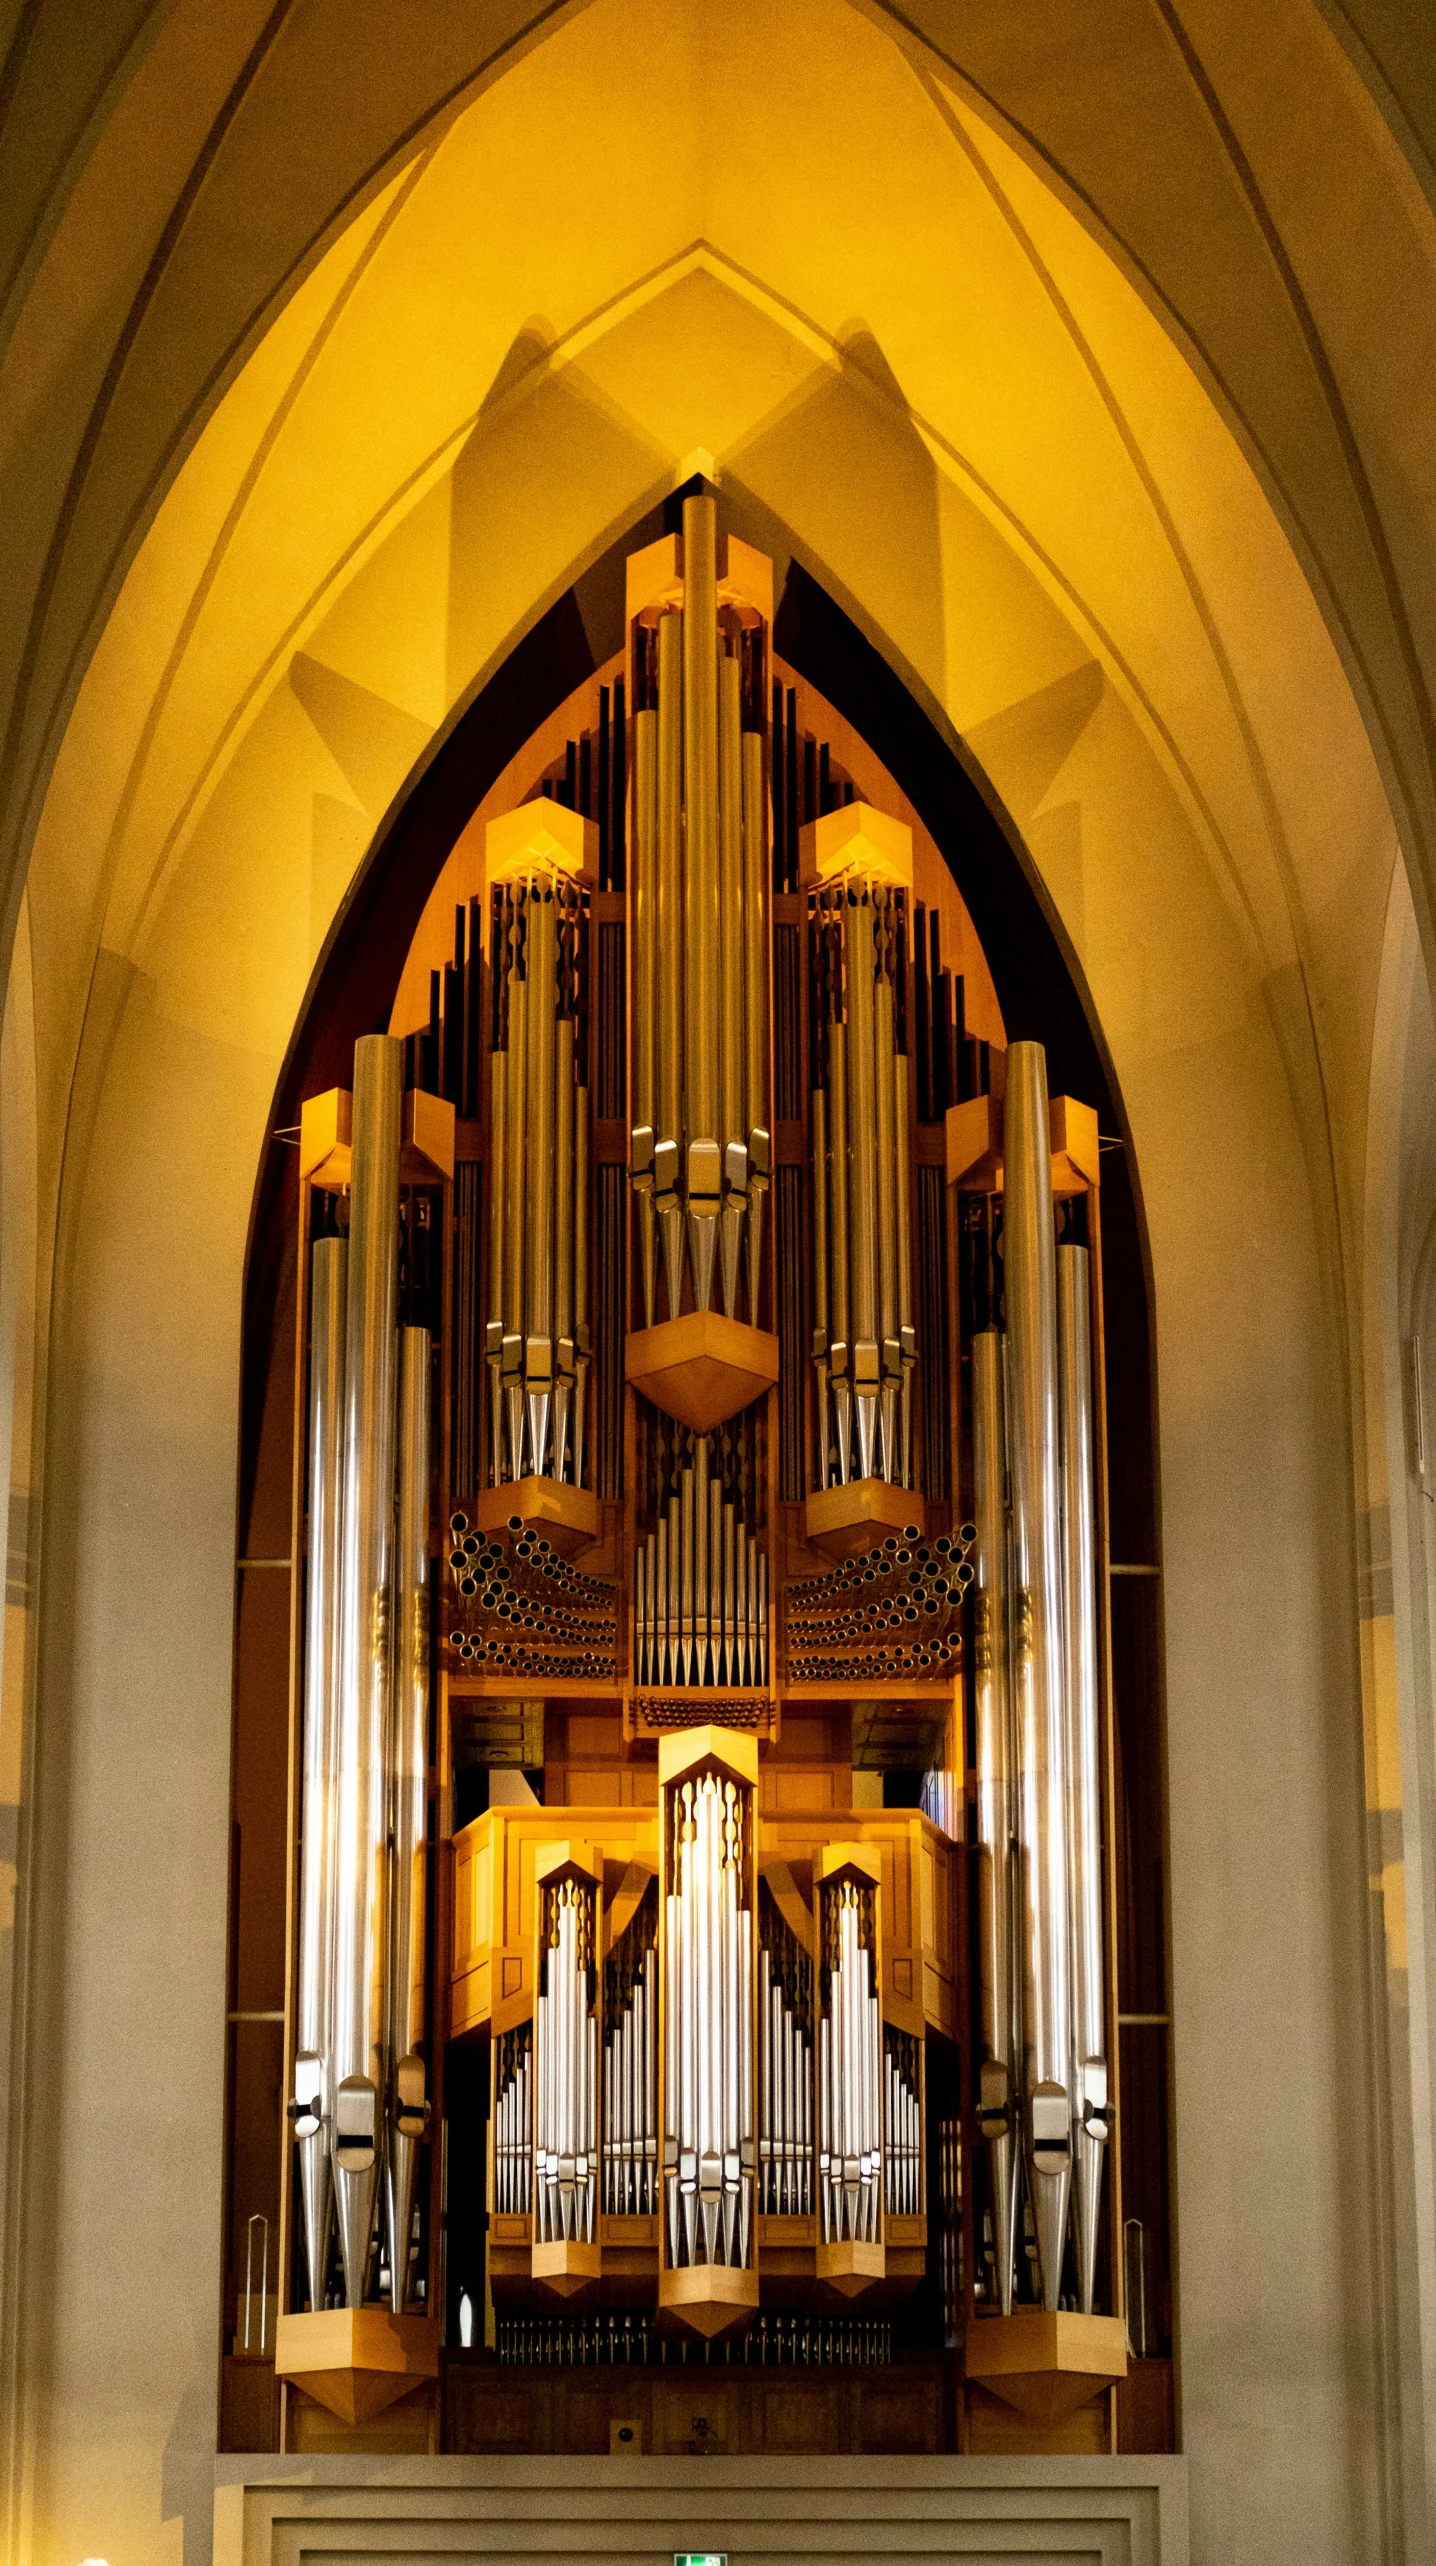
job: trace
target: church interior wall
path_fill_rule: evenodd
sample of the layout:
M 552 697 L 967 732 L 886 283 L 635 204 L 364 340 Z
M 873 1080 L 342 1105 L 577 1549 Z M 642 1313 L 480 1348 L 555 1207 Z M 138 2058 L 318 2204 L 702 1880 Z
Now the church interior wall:
M 1371 1056 L 1391 971 L 1387 918 L 1422 815 L 1398 725 L 1368 718 L 1381 669 L 1335 641 L 1262 475 L 1173 338 L 1026 155 L 837 0 L 805 0 L 756 78 L 748 12 L 723 13 L 716 68 L 733 148 L 703 145 L 695 24 L 660 59 L 621 0 L 595 0 L 369 196 L 237 371 L 137 546 L 71 704 L 35 828 L 22 941 L 0 1056 L 1 1328 L 33 1333 L 42 1431 L 16 1406 L 8 1484 L 36 1528 L 6 1624 L 0 1740 L 12 1774 L 23 1719 L 36 1813 L 28 1933 L 30 2051 L 10 2192 L 34 2565 L 207 2556 L 215 2447 L 231 1660 L 241 1303 L 253 1180 L 289 1039 L 326 940 L 374 834 L 451 723 L 542 611 L 703 454 L 755 539 L 812 569 L 989 780 L 1029 851 L 1115 1069 L 1150 1247 L 1161 1447 L 1181 2426 L 1198 2558 L 1378 2556 L 1381 2519 L 1421 2519 L 1435 2253 L 1419 2188 L 1392 2172 L 1393 2129 L 1430 2157 L 1428 1853 L 1400 1969 L 1381 1745 L 1382 1672 L 1356 1608 L 1370 1509 L 1369 1448 L 1398 1432 L 1401 1344 L 1427 1324 L 1415 1301 L 1430 1025 L 1412 994 L 1385 1282 L 1371 1279 Z M 1390 1529 L 1396 1582 L 1419 1599 L 1392 1644 L 1404 1676 L 1400 1759 L 1429 1805 L 1426 1498 L 1418 1491 Z M 874 98 L 893 144 L 881 222 L 843 140 Z M 519 185 L 537 123 L 555 139 L 560 200 L 538 207 Z M 1420 881 L 1402 927 L 1407 989 L 1419 991 Z M 1429 207 L 1401 200 L 1409 258 L 1427 256 Z M 1423 514 L 1424 455 L 1407 453 L 1412 523 Z M 1355 79 L 1331 49 L 1319 74 L 1328 99 Z M 1372 2235 L 1373 2197 L 1390 2195 L 1395 2244 Z

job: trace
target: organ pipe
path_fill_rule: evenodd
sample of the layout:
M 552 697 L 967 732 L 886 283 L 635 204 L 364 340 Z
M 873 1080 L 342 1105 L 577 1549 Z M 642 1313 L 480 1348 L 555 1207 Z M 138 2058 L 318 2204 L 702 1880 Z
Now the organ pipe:
M 990 1326 L 975 1331 L 971 1340 L 973 1482 L 976 1529 L 973 1610 L 979 1996 L 979 2125 L 990 2152 L 998 2294 L 1003 2312 L 1010 2313 L 1014 2283 L 1017 2197 L 1015 2139 L 1020 2024 L 1014 1929 L 1014 1752 L 1008 1672 L 1008 1612 L 1004 1352 L 1001 1332 Z
M 1108 2114 L 1102 1914 L 1090 1296 L 1087 1248 L 1068 1242 L 1056 1254 L 1067 1657 L 1067 1751 L 1071 1861 L 1073 2209 L 1080 2307 L 1090 2314 L 1093 2305 L 1098 2225 Z
M 658 714 L 652 707 L 637 711 L 633 726 L 633 828 L 634 878 L 632 899 L 633 969 L 635 1029 L 635 1119 L 632 1136 L 631 1172 L 639 1213 L 640 1259 L 645 1327 L 655 1324 L 658 1234 L 654 1195 L 654 1153 L 658 1104 L 657 1075 L 657 1031 L 659 1014 L 657 892 L 658 850 Z
M 392 1662 L 390 1633 L 395 1466 L 399 1143 L 403 1046 L 396 1039 L 363 1037 L 355 1047 L 343 1433 L 337 1832 L 335 1858 L 334 2061 L 333 2168 L 346 2297 L 352 2307 L 365 2297 L 383 2133 L 389 1817 L 388 1760 Z
M 1059 1484 L 1055 1257 L 1045 1056 L 1041 1044 L 1024 1041 L 1011 1045 L 1007 1061 L 1003 1233 L 1007 1323 L 1007 1406 L 1011 1512 L 1011 1678 L 1019 1762 L 1018 1835 L 1024 1902 L 1024 2070 L 1027 2166 L 1045 2307 L 1058 2308 L 1071 2170 L 1071 2076 L 1072 2036 L 1067 1781 L 1066 1622 Z
M 309 1532 L 301 1821 L 299 1942 L 294 2091 L 291 2115 L 299 2151 L 303 2228 L 312 2307 L 323 2307 L 332 2207 L 330 2152 L 332 2117 L 332 1997 L 337 1740 L 339 1711 L 338 1604 L 340 1587 L 347 1240 L 327 1237 L 315 1243 L 312 1258 L 309 1436 Z
M 398 1443 L 399 1451 L 394 1633 L 392 1954 L 388 1985 L 391 2080 L 388 2173 L 391 2296 L 396 2314 L 406 2303 L 419 2146 L 428 2122 L 427 2073 L 423 2055 L 429 1726 L 429 1602 L 431 1341 L 427 1328 L 407 1327 L 400 1332 Z

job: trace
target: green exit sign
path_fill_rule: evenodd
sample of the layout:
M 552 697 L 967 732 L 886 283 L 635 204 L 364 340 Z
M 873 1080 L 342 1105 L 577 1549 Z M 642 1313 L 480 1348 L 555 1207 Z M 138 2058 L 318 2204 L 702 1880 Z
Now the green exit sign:
M 728 2566 L 727 2552 L 674 2552 L 674 2566 Z

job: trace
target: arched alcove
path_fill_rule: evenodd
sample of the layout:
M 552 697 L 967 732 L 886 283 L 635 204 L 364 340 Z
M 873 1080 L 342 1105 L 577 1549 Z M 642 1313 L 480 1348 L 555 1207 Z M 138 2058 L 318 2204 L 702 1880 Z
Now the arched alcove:
M 299 1120 L 305 1099 L 350 1081 L 354 1041 L 371 1030 L 407 1031 L 426 1022 L 428 955 L 456 897 L 466 915 L 485 814 L 503 811 L 559 759 L 550 790 L 597 816 L 598 763 L 562 775 L 561 732 L 594 733 L 597 679 L 623 667 L 622 564 L 645 544 L 681 525 L 682 491 L 622 532 L 465 708 L 387 813 L 332 930 L 286 1051 L 255 1188 L 246 1277 L 238 1551 L 222 2448 L 308 2448 L 314 2418 L 279 2404 L 273 2365 L 246 2358 L 258 2344 L 254 2222 L 273 2257 L 285 2218 L 284 2025 L 293 2000 L 286 1898 L 298 1697 L 290 1685 L 290 1565 L 302 1577 L 304 1458 L 295 1451 Z M 1147 1254 L 1124 1114 L 1105 1046 L 1036 870 L 991 786 L 785 543 L 774 620 L 774 682 L 808 746 L 791 767 L 798 824 L 825 810 L 831 733 L 863 799 L 916 826 L 957 887 L 967 925 L 967 1026 L 1043 1043 L 1051 1092 L 1081 1098 L 1104 1136 L 1100 1302 L 1106 1313 L 1103 1631 L 1112 1666 L 1113 1982 L 1118 2002 L 1122 2246 L 1104 2231 L 1104 2306 L 1130 2285 L 1141 2370 L 1122 2402 L 1121 2449 L 1172 2447 L 1173 2301 L 1167 2145 L 1169 2084 L 1159 1560 Z M 445 2073 L 454 2099 L 432 2141 L 446 2170 L 427 2230 L 426 2275 L 443 2281 L 449 2371 L 435 2411 L 373 2429 L 439 2431 L 446 2451 L 516 2447 L 514 2400 L 459 2361 L 458 2297 L 471 2286 L 482 2326 L 484 2186 L 468 2158 L 483 2155 L 489 2112 L 486 2037 L 460 2042 Z M 912 2370 L 898 2441 L 891 2398 L 878 2397 L 869 2426 L 813 2406 L 808 2447 L 944 2448 L 954 2428 L 927 2412 L 928 2374 Z M 435 1704 L 434 1771 L 456 1773 L 434 1802 L 433 1934 L 444 1931 L 449 1830 L 471 1813 L 460 1713 Z M 939 2228 L 933 2210 L 927 2290 L 878 2330 L 899 2362 L 941 2356 Z M 965 2156 L 974 2149 L 975 1962 L 959 1960 L 954 2100 Z M 423 1039 L 408 1074 L 472 1114 L 474 1075 Z M 547 1795 L 603 1796 L 604 1782 L 565 1771 L 563 1688 L 550 1706 Z M 564 2405 L 540 2419 L 538 2380 L 519 2390 L 535 2450 L 576 2448 Z M 451 1383 L 439 1412 L 459 1415 L 459 1345 L 480 1323 L 456 1304 L 439 1366 Z M 969 1408 L 966 1358 L 954 1355 L 918 1402 L 951 1400 L 954 1422 Z M 888 1757 L 896 1806 L 915 1789 L 924 1759 L 917 1731 Z M 436 1943 L 430 1973 L 431 2038 L 444 2048 L 449 1954 Z M 494 1002 L 475 947 L 467 1000 L 450 988 L 445 1004 L 480 1009 L 483 1048 Z M 960 1067 L 964 997 L 957 980 L 953 1101 L 987 1076 L 975 1056 Z M 761 2401 L 730 2420 L 733 2451 L 764 2446 Z M 983 2269 L 981 2177 L 958 2252 Z M 755 530 L 741 489 L 724 495 L 724 527 L 746 540 Z M 825 1744 L 846 1769 L 861 1762 L 855 1714 L 852 1740 Z M 444 1474 L 452 1497 L 473 1502 L 457 1461 Z M 622 750 L 605 738 L 602 774 L 622 775 Z M 954 1524 L 972 1501 L 965 1484 L 948 1491 Z M 285 2305 L 307 2303 L 293 2264 Z M 959 1746 L 956 1799 L 963 1806 L 967 1750 Z M 774 791 L 774 845 L 787 785 Z M 782 740 L 764 752 L 782 778 Z M 1132 2273 L 1112 2267 L 1130 2241 Z M 628 2406 L 651 2391 L 630 2379 Z
M 207 2521 L 214 2431 L 231 1618 L 242 1276 L 254 1178 L 289 1033 L 349 878 L 416 760 L 701 446 L 773 521 L 940 735 L 965 741 L 1019 828 L 1104 1028 L 1142 1173 L 1156 1319 L 1169 1658 L 1172 1953 L 1184 2424 L 1202 2538 L 1302 2539 L 1312 2557 L 1360 2548 L 1381 2258 L 1368 2250 L 1380 2132 L 1351 2107 L 1351 2025 L 1373 2021 L 1355 1616 L 1351 1223 L 1362 1200 L 1374 937 L 1397 849 L 1374 758 L 1302 568 L 1202 382 L 1063 203 L 968 107 L 943 105 L 857 12 L 815 11 L 776 67 L 735 42 L 713 88 L 742 144 L 716 197 L 671 58 L 605 157 L 592 111 L 628 78 L 630 21 L 615 7 L 563 25 L 329 248 L 189 449 L 120 589 L 73 703 L 36 833 L 26 915 L 36 987 L 36 1197 L 41 1256 L 43 1515 L 32 2017 L 53 2047 L 29 2091 L 26 2376 L 45 2416 L 34 2482 L 48 2536 L 83 2551 L 154 2523 Z M 536 118 L 573 181 L 591 237 L 582 276 L 565 270 L 572 228 L 525 190 Z M 124 2162 L 155 2285 L 134 2341 L 132 2261 L 113 2235 L 113 2163 Z M 920 183 L 852 189 L 854 120 Z M 507 199 L 526 205 L 524 258 L 492 232 L 477 321 L 472 242 Z M 167 1992 L 116 2060 L 107 2033 L 136 1981 Z M 1271 2288 L 1271 2250 L 1296 2194 L 1307 2204 L 1307 2249 Z M 861 299 L 845 244 L 859 219 L 869 246 Z M 1258 2097 L 1235 2149 L 1230 2094 Z

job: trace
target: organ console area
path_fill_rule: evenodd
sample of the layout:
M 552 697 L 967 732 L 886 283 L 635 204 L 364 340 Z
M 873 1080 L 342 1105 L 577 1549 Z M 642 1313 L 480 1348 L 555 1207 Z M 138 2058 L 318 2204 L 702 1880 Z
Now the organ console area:
M 1133 2352 L 1122 2168 L 1101 1141 L 1094 1098 L 1053 1093 L 1042 1040 L 1010 1040 L 972 917 L 920 816 L 859 734 L 776 657 L 772 568 L 699 496 L 627 562 L 624 646 L 491 782 L 440 868 L 400 967 L 387 1031 L 361 1034 L 342 1082 L 303 1098 L 292 1209 L 293 1508 L 285 1861 L 270 1867 L 284 1941 L 283 2061 L 234 2046 L 228 2398 L 249 2362 L 287 2449 L 1108 2449 Z M 245 2218 L 243 2180 L 261 2197 L 263 2128 L 274 2144 L 273 2207 Z

